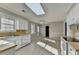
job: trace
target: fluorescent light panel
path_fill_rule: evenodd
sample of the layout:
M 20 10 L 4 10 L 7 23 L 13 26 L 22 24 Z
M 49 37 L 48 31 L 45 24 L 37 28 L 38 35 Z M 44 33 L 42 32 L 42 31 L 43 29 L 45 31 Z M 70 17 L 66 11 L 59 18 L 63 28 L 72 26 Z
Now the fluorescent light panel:
M 40 3 L 25 3 L 25 5 L 26 5 L 37 15 L 41 15 L 45 14 L 45 13 Z

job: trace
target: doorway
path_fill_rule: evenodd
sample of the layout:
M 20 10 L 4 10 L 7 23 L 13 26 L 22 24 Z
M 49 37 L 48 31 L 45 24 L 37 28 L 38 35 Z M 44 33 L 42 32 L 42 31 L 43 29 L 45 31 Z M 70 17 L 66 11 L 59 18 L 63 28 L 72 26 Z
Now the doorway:
M 65 22 L 65 36 L 67 36 L 67 22 Z
M 45 36 L 49 38 L 49 26 L 46 26 L 45 29 Z

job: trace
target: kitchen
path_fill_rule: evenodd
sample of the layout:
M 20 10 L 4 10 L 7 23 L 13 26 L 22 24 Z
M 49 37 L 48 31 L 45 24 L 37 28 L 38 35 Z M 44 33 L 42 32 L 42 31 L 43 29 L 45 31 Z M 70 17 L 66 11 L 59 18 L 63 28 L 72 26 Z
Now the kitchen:
M 26 20 L 23 18 L 17 15 L 6 10 L 2 8 L 0 8 L 0 55 L 14 55 L 16 51 L 17 50 L 25 46 L 26 46 L 26 45 L 31 43 L 31 39 L 35 38 L 31 36 L 35 36 L 33 35 L 38 36 L 40 36 L 36 34 L 39 34 L 39 27 L 40 25 L 35 23 L 28 20 Z M 38 28 L 38 32 L 37 30 Z M 32 25 L 34 26 L 31 26 Z M 37 29 L 34 29 L 35 28 Z
M 10 4 L 11 6 L 9 6 L 8 2 L 7 4 L 3 3 L 5 4 L 0 4 L 0 55 L 16 55 L 15 52 L 18 51 L 22 50 L 20 53 L 25 52 L 25 54 L 41 54 L 41 55 L 45 53 L 48 55 L 48 54 L 52 54 L 52 56 L 54 52 L 55 55 L 74 55 L 78 54 L 79 50 L 79 15 L 78 17 L 79 13 L 78 12 L 79 8 L 79 4 L 53 4 L 54 3 L 50 4 L 44 4 L 42 5 L 46 5 L 48 9 L 49 14 L 44 16 L 42 15 L 38 17 L 33 13 L 32 12 L 29 8 L 24 9 L 24 5 L 26 7 L 24 3 L 16 4 L 18 3 L 12 4 Z M 27 47 L 31 45 L 32 46 L 31 48 L 23 49 L 26 51 L 23 51 L 22 49 Z M 65 14 L 68 9 L 69 9 L 69 10 L 65 17 L 62 17 L 64 14 L 65 16 Z M 48 23 L 47 23 L 43 21 L 40 20 L 45 19 Z M 57 17 L 55 18 L 57 21 L 51 19 L 54 17 Z M 49 23 L 48 21 L 47 17 L 50 18 Z M 36 45 L 38 45 L 38 47 L 43 47 L 41 48 L 37 48 Z M 52 14 L 53 13 L 55 12 L 56 15 Z M 29 17 L 31 20 L 30 20 L 26 17 Z M 37 49 L 37 52 L 35 53 L 36 50 L 34 49 Z M 29 11 L 27 12 L 27 14 L 25 10 Z M 62 12 L 62 15 L 59 14 Z M 50 6 L 52 5 L 52 9 Z M 51 16 L 48 16 L 50 15 L 51 13 Z M 13 8 L 11 7 L 12 6 L 13 6 Z M 56 12 L 58 11 L 59 13 Z M 63 19 L 62 21 L 61 18 Z M 35 18 L 35 21 L 32 20 L 34 20 Z M 42 23 L 44 22 L 45 24 Z M 45 33 L 48 32 L 47 34 Z M 61 8 L 58 8 L 59 7 Z M 19 10 L 20 9 L 22 10 Z M 59 9 L 61 10 L 58 10 Z M 60 22 L 59 20 L 60 19 Z M 41 45 L 42 44 L 44 45 Z M 54 47 L 56 48 L 53 48 Z M 33 48 L 33 51 L 32 49 Z M 52 16 L 53 15 L 53 17 Z

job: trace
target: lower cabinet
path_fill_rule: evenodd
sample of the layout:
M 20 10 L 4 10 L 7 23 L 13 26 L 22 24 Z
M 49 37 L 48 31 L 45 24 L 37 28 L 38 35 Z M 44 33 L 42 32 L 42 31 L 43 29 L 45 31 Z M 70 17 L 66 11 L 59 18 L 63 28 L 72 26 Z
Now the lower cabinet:
M 15 48 L 11 48 L 9 49 L 8 49 L 2 52 L 0 52 L 0 55 L 15 55 Z
M 60 44 L 61 48 L 61 55 L 66 55 L 67 53 L 66 48 L 67 50 L 67 41 L 61 37 L 61 46 Z
M 68 43 L 68 55 L 76 55 L 76 51 L 75 48 L 71 47 L 73 46 L 69 44 L 71 43 Z
M 21 45 L 22 47 L 31 42 L 31 38 L 30 35 L 24 35 L 26 36 L 22 36 L 22 41 L 21 39 L 22 44 Z
M 22 48 L 21 47 L 22 41 L 21 43 L 22 37 L 20 35 L 19 37 L 15 37 L 16 41 L 15 44 L 17 45 L 16 49 Z
M 14 36 L 9 36 L 4 39 L 4 40 L 8 41 L 8 42 L 16 44 L 16 40 Z
M 17 45 L 16 48 L 17 49 L 18 49 L 26 45 L 31 42 L 31 38 L 30 35 L 25 35 L 21 36 L 11 36 L 6 38 L 5 40 L 9 42 L 13 43 Z

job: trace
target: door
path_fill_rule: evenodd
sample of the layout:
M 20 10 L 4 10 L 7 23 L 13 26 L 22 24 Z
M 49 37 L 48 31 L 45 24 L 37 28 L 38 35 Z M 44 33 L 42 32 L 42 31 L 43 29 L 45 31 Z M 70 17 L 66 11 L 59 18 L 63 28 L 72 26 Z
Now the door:
M 49 38 L 49 26 L 46 26 L 45 29 L 46 33 L 45 31 L 45 36 Z

